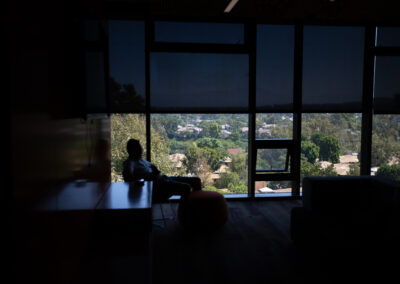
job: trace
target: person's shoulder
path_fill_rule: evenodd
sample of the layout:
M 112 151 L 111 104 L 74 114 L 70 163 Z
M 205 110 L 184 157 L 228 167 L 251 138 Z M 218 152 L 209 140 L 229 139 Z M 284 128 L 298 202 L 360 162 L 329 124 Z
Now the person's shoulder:
M 132 165 L 130 164 L 134 163 L 134 161 L 130 159 L 126 159 L 123 163 L 124 168 L 126 166 Z
M 138 160 L 140 163 L 147 165 L 152 164 L 150 162 L 142 158 Z

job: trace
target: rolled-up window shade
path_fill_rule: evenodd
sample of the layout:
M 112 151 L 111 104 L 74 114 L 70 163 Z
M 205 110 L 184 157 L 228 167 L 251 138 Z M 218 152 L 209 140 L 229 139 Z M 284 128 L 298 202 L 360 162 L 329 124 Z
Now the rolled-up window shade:
M 248 55 L 240 54 L 166 53 L 160 52 L 153 52 L 150 58 L 150 98 L 152 110 L 171 110 L 200 111 L 217 110 L 222 111 L 229 110 L 246 111 L 248 108 Z
M 376 59 L 375 73 L 374 94 L 374 113 L 387 113 L 400 114 L 400 56 L 377 56 Z
M 155 23 L 155 41 L 160 42 L 190 43 L 228 44 L 244 44 L 244 24 L 218 23 L 191 23 L 169 22 L 161 21 Z
M 363 73 L 364 49 L 364 33 L 365 31 L 363 27 L 337 27 L 305 26 L 304 31 L 303 64 L 303 88 L 302 97 L 303 111 L 309 112 L 318 111 L 331 111 L 356 112 L 361 111 L 362 107 Z
M 293 83 L 294 61 L 294 26 L 263 25 L 257 25 L 257 71 L 256 80 L 257 84 L 256 91 L 256 109 L 259 111 L 291 111 L 293 108 Z
M 139 21 L 109 21 L 109 54 L 110 76 L 109 82 L 110 98 L 110 106 L 112 112 L 144 112 L 146 99 L 145 90 L 145 30 L 144 23 Z

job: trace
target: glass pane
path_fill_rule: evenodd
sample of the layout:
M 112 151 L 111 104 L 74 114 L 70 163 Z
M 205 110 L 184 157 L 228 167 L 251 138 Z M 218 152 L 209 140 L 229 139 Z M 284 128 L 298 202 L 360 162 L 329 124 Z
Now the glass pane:
M 345 112 L 360 111 L 362 99 L 363 77 L 364 45 L 364 28 L 360 27 L 332 27 L 306 26 L 304 30 L 303 74 L 303 109 L 306 111 L 341 111 Z
M 376 45 L 379 46 L 400 46 L 400 27 L 378 27 L 377 32 L 377 40 Z
M 145 47 L 144 22 L 118 21 L 109 21 L 109 54 L 110 76 L 110 101 L 113 112 L 136 112 L 145 110 Z
M 301 165 L 301 178 L 308 176 L 326 176 L 349 175 L 360 175 L 359 156 L 361 144 L 361 114 L 345 113 L 336 114 L 328 113 L 326 114 L 303 114 L 302 119 Z
M 151 121 L 152 161 L 160 168 L 163 173 L 174 176 L 178 175 L 182 176 L 193 175 L 199 176 L 205 190 L 217 191 L 224 194 L 239 194 L 248 192 L 247 182 L 248 178 L 247 161 L 248 133 L 240 130 L 248 125 L 248 114 L 152 114 Z
M 151 105 L 152 109 L 176 110 L 223 109 L 223 110 L 236 109 L 247 110 L 248 106 L 248 56 L 240 54 L 217 54 L 163 53 L 151 53 Z
M 111 117 L 111 150 L 112 182 L 123 181 L 122 170 L 122 163 L 127 159 L 128 155 L 126 151 L 126 144 L 128 140 L 132 138 L 139 140 L 142 146 L 143 150 L 143 157 L 146 158 L 146 120 L 145 115 L 141 114 L 113 114 Z
M 260 114 L 256 114 L 256 139 L 267 139 L 288 138 L 292 138 L 293 134 L 293 114 L 289 113 L 262 113 Z
M 257 149 L 257 153 L 256 168 L 257 171 L 275 172 L 279 172 L 286 171 L 286 169 L 287 149 Z M 289 166 L 289 162 L 288 164 L 288 169 L 287 171 L 290 171 Z
M 372 162 L 371 175 L 385 175 L 400 181 L 400 115 L 374 115 L 373 120 L 372 145 Z
M 105 77 L 104 54 L 103 52 L 86 52 L 86 94 L 87 112 L 107 112 L 106 93 Z
M 287 195 L 291 194 L 292 190 L 292 182 L 290 181 L 256 181 L 255 184 L 255 193 L 256 197 L 260 197 L 272 195 Z
M 263 25 L 257 25 L 257 75 L 256 104 L 257 110 L 269 111 L 270 110 L 292 110 L 293 100 L 294 44 L 294 26 Z
M 203 23 L 190 23 L 168 22 L 155 22 L 155 41 L 164 42 L 191 43 L 203 43 L 226 44 L 244 44 L 244 28 L 243 24 Z
M 400 56 L 396 57 L 392 56 L 380 56 L 376 58 L 375 80 L 374 89 L 374 111 L 380 113 L 378 112 L 400 113 L 400 84 L 399 80 L 400 76 Z

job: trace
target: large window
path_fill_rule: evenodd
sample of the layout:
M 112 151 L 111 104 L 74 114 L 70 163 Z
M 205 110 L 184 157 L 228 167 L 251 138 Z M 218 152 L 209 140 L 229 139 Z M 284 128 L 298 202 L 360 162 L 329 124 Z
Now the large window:
M 375 75 L 374 94 L 374 111 L 377 113 L 400 113 L 400 85 L 399 81 L 400 73 L 400 56 L 377 56 L 376 59 Z
M 258 111 L 291 111 L 293 107 L 293 81 L 294 59 L 294 26 L 259 25 L 257 28 L 257 63 L 256 80 L 257 84 L 256 89 L 256 106 Z
M 111 178 L 112 182 L 123 181 L 122 170 L 123 163 L 128 157 L 126 149 L 126 144 L 129 139 L 135 139 L 139 140 L 144 150 L 143 157 L 146 158 L 146 120 L 145 115 L 141 114 L 113 114 L 111 117 L 111 165 L 112 169 L 111 172 L 112 176 Z
M 188 111 L 228 109 L 239 110 L 248 110 L 248 56 L 240 54 L 184 53 L 172 53 L 156 52 L 151 54 L 151 62 L 150 66 L 151 72 L 151 106 L 152 110 L 173 110 Z
M 337 111 L 346 112 L 361 111 L 362 101 L 364 49 L 364 28 L 360 27 L 337 27 L 305 26 L 304 31 L 303 77 L 303 110 L 311 112 L 314 111 Z
M 119 21 L 110 21 L 109 26 L 109 50 L 110 80 L 109 84 L 110 94 L 110 106 L 112 112 L 143 112 L 145 108 L 145 31 L 143 22 Z
M 152 157 L 152 161 L 167 175 L 195 175 L 200 177 L 205 190 L 217 191 L 226 194 L 248 193 L 247 184 L 248 177 L 247 164 L 248 140 L 248 116 L 243 114 L 152 114 L 151 119 L 151 125 Z
M 377 32 L 376 45 L 379 46 L 400 46 L 400 28 L 398 27 L 379 27 L 378 29 L 377 27 Z
M 302 121 L 301 161 L 301 177 L 310 176 L 327 176 L 350 175 L 360 175 L 360 170 L 359 159 L 361 142 L 361 114 L 343 113 L 326 113 L 321 114 L 303 114 Z
M 242 24 L 207 23 L 194 23 L 166 22 L 155 22 L 155 41 L 160 42 L 190 43 L 228 44 L 244 44 L 244 25 Z
M 371 175 L 384 175 L 389 176 L 399 181 L 400 181 L 400 115 L 374 115 L 373 121 L 372 142 L 372 162 Z
M 130 138 L 139 138 L 148 157 L 167 175 L 198 175 L 202 180 L 205 190 L 217 191 L 228 195 L 243 194 L 254 197 L 301 192 L 301 179 L 306 176 L 358 175 L 369 170 L 369 161 L 371 156 L 371 175 L 398 173 L 400 166 L 400 108 L 398 75 L 400 66 L 399 27 L 379 27 L 375 30 L 365 26 L 274 25 L 270 24 L 185 22 L 173 21 L 109 21 L 109 60 L 99 64 L 97 49 L 87 58 L 88 72 L 93 75 L 87 83 L 88 100 L 98 104 L 98 109 L 107 101 L 96 99 L 97 94 L 103 98 L 105 92 L 98 87 L 103 72 L 109 65 L 109 102 L 112 115 L 111 121 L 113 181 L 121 180 L 121 165 L 126 156 L 125 143 Z M 95 41 L 101 34 L 89 33 L 93 26 L 87 26 L 90 40 Z M 368 130 L 371 117 L 373 121 L 372 133 L 361 133 L 362 129 Z M 372 152 L 366 154 L 371 144 Z
M 292 138 L 293 134 L 293 114 L 289 113 L 256 113 L 256 139 L 275 139 L 288 138 Z

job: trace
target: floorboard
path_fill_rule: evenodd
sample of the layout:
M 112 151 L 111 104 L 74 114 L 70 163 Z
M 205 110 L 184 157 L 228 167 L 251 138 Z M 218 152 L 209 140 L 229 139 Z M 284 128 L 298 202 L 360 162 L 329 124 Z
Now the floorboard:
M 259 283 L 293 283 L 294 278 L 296 283 L 301 282 L 298 275 L 293 244 L 290 239 L 290 212 L 293 207 L 301 206 L 301 201 L 297 200 L 283 201 L 273 200 L 269 201 L 228 201 L 229 215 L 229 220 L 222 228 L 214 232 L 193 232 L 184 230 L 177 219 L 166 219 L 166 227 L 153 227 L 153 283 Z M 177 204 L 166 203 L 162 205 L 164 212 L 177 212 Z M 161 210 L 157 206 L 155 210 Z M 154 212 L 157 216 L 161 214 Z

